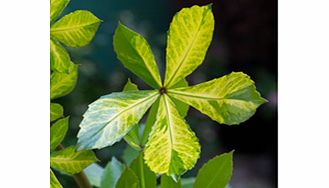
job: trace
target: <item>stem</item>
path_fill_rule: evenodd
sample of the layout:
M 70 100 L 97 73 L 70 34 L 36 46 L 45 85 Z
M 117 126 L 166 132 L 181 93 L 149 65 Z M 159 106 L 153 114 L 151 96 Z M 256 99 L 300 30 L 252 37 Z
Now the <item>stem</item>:
M 73 177 L 79 188 L 92 188 L 92 186 L 89 181 L 87 177 L 83 171 L 79 172 L 81 173 L 73 174 Z M 58 144 L 57 150 L 61 150 L 65 148 L 64 147 L 61 143 L 59 146 Z
M 143 155 L 142 154 L 139 158 L 140 165 L 141 175 L 141 186 L 142 188 L 146 188 L 145 184 L 144 169 L 143 159 Z

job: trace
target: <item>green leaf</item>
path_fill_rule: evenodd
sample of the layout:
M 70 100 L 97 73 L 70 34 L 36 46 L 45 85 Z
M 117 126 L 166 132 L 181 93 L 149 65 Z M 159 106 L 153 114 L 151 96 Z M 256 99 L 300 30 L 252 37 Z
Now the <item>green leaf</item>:
M 208 161 L 199 171 L 193 188 L 225 188 L 231 179 L 233 167 L 232 161 L 233 155 L 233 151 L 229 152 L 231 153 L 226 153 L 216 157 Z
M 114 157 L 112 157 L 112 161 L 107 164 L 103 174 L 102 177 L 101 186 L 99 187 L 104 188 L 114 188 L 121 175 L 125 168 L 124 164 L 123 164 Z
M 143 131 L 141 143 L 143 147 L 146 143 L 147 143 L 149 135 L 151 131 L 156 119 L 156 115 L 159 107 L 159 99 L 157 99 L 152 106 L 148 114 L 147 119 L 145 125 L 144 131 Z
M 50 166 L 58 170 L 71 174 L 75 174 L 80 172 L 87 167 L 97 160 L 97 159 L 94 153 L 90 150 L 76 151 L 74 146 L 70 146 L 70 147 L 64 149 L 57 152 L 51 154 L 50 159 Z
M 122 63 L 125 67 L 131 71 L 143 80 L 148 84 L 154 88 L 160 88 L 161 84 L 161 80 L 157 65 L 154 58 L 152 51 L 147 42 L 142 36 L 123 25 L 123 24 L 119 23 L 114 35 L 113 41 L 114 49 L 116 53 L 118 58 Z
M 161 188 L 181 188 L 181 182 L 179 179 L 178 182 L 175 182 L 172 178 L 172 177 L 164 175 L 162 175 L 161 178 Z
M 128 146 L 124 149 L 123 153 L 122 158 L 125 164 L 129 166 L 133 161 L 134 160 L 138 157 L 140 152 L 134 149 L 129 145 L 126 145 Z
M 266 101 L 257 91 L 253 81 L 251 80 L 249 76 L 241 72 L 234 72 L 230 74 L 204 83 L 193 86 L 168 90 L 168 95 L 169 95 L 192 106 L 219 123 L 230 125 L 238 124 L 247 120 L 255 113 L 257 108 Z
M 140 188 L 139 185 L 139 180 L 137 176 L 134 172 L 134 171 L 129 168 L 126 168 L 124 172 L 123 172 L 116 185 L 116 188 Z
M 113 144 L 118 141 L 130 131 L 135 124 L 137 124 L 147 110 L 158 97 L 158 91 L 125 91 L 127 92 L 114 93 L 102 97 L 89 105 L 88 111 L 84 114 L 84 118 L 80 125 L 80 130 L 78 134 L 78 150 L 84 149 L 102 148 Z
M 189 109 L 189 105 L 174 98 L 172 98 L 173 102 L 174 102 L 177 109 L 182 117 L 186 117 Z M 185 79 L 181 80 L 182 81 L 176 83 L 173 87 L 174 88 L 186 87 L 188 86 L 188 82 Z
M 211 5 L 205 6 L 194 6 L 190 8 L 184 8 L 179 12 L 175 15 L 169 29 L 167 42 L 166 57 L 166 66 L 165 81 L 164 83 L 165 87 L 170 88 L 178 82 L 194 71 L 203 61 L 212 38 L 214 27 L 214 18 L 211 9 Z
M 141 150 L 139 136 L 139 128 L 138 124 L 137 124 L 133 126 L 133 127 L 124 138 L 124 139 L 130 146 L 139 151 Z M 137 91 L 138 89 L 137 85 L 133 84 L 129 78 L 125 86 L 124 87 L 123 91 Z
M 69 0 L 50 0 L 50 23 L 52 23 L 62 12 L 69 2 Z
M 182 188 L 193 188 L 193 185 L 195 181 L 195 177 L 191 177 L 187 178 L 182 178 L 181 181 Z
M 104 170 L 101 166 L 96 163 L 94 163 L 92 164 L 83 170 L 87 177 L 89 181 L 93 186 L 100 187 L 101 183 L 101 178 L 103 174 Z
M 58 21 L 52 25 L 50 31 L 51 37 L 55 38 L 66 45 L 72 47 L 81 47 L 87 45 L 91 41 L 95 34 L 100 24 L 101 20 L 94 16 L 91 12 L 83 10 L 78 10 L 66 15 Z
M 70 93 L 74 88 L 77 82 L 78 72 L 78 66 L 72 63 L 70 68 L 69 71 L 70 72 L 69 74 L 57 72 L 53 72 L 51 75 L 50 86 L 50 97 L 51 99 L 55 99 L 66 95 Z
M 199 157 L 200 150 L 200 146 L 197 138 L 194 133 L 186 123 L 184 119 L 180 115 L 171 99 L 166 95 L 162 95 L 160 99 L 159 108 L 156 121 L 152 128 L 145 150 L 145 154 L 144 158 L 146 162 L 153 172 L 160 174 L 166 174 L 170 176 L 175 175 L 179 175 L 193 167 Z
M 51 39 L 50 42 L 50 54 L 51 70 L 63 73 L 69 73 L 69 68 L 70 68 L 72 63 L 69 55 L 62 45 L 58 43 L 58 42 Z
M 62 188 L 62 186 L 51 169 L 50 170 L 50 188 Z
M 51 122 L 58 119 L 58 118 L 62 117 L 63 113 L 63 111 L 64 111 L 62 106 L 60 104 L 56 103 L 51 103 L 50 106 L 50 120 Z
M 62 141 L 63 140 L 68 129 L 69 117 L 67 117 L 59 120 L 51 126 L 50 131 L 50 151 L 53 151 Z
M 139 179 L 140 185 L 139 187 L 144 188 L 156 188 L 156 176 L 149 168 L 144 162 L 143 157 L 143 153 L 141 152 L 137 158 L 133 161 L 130 167 L 135 173 Z

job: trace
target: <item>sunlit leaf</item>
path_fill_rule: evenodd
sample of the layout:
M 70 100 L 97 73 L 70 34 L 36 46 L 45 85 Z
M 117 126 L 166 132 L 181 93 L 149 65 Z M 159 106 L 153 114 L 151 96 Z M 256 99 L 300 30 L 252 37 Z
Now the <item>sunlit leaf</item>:
M 72 63 L 69 55 L 62 45 L 58 43 L 58 42 L 51 39 L 50 42 L 50 60 L 51 70 L 63 73 L 70 73 L 69 70 L 71 66 Z
M 125 91 L 127 92 L 114 93 L 102 97 L 89 105 L 87 112 L 83 115 L 84 117 L 80 125 L 80 130 L 78 134 L 78 150 L 83 149 L 102 148 L 113 144 L 121 139 L 131 130 L 133 126 L 137 124 L 147 110 L 158 97 L 158 91 Z
M 68 129 L 69 117 L 67 117 L 59 120 L 51 126 L 50 131 L 50 151 L 53 151 L 62 141 L 63 140 Z
M 99 187 L 104 188 L 113 188 L 115 187 L 117 182 L 119 179 L 125 168 L 124 164 L 123 164 L 114 157 L 112 157 L 112 159 L 106 166 L 104 170 L 104 172 L 102 176 L 101 186 Z
M 50 0 L 50 23 L 52 23 L 62 12 L 69 2 L 69 0 Z
M 186 123 L 184 119 L 180 115 L 171 99 L 166 95 L 162 95 L 160 99 L 159 108 L 157 115 L 156 121 L 152 128 L 145 150 L 145 155 L 144 157 L 146 162 L 153 172 L 160 174 L 175 175 L 179 175 L 193 167 L 199 157 L 200 147 L 198 140 L 194 133 Z
M 210 118 L 220 123 L 231 125 L 238 124 L 247 120 L 255 113 L 257 108 L 266 101 L 257 91 L 253 81 L 251 80 L 249 76 L 241 72 L 234 72 L 230 74 L 204 83 L 193 86 L 168 90 L 168 94 L 194 107 L 204 114 L 208 115 Z
M 172 98 L 173 102 L 174 102 L 177 109 L 182 117 L 186 117 L 187 114 L 189 109 L 189 105 L 174 98 Z M 175 84 L 172 88 L 188 87 L 186 86 L 188 86 L 188 82 L 184 79 L 180 81 Z
M 75 174 L 80 172 L 87 167 L 97 160 L 96 156 L 95 155 L 92 151 L 88 150 L 76 151 L 74 146 L 70 146 L 70 147 L 64 149 L 57 152 L 51 154 L 50 159 L 50 166 L 58 170 L 71 174 Z
M 146 40 L 142 36 L 123 25 L 123 24 L 119 23 L 114 35 L 113 41 L 114 49 L 116 53 L 118 58 L 124 66 L 135 74 L 142 79 L 151 86 L 158 89 L 161 85 L 161 81 L 159 72 L 152 52 Z
M 78 10 L 66 15 L 59 20 L 51 26 L 50 33 L 51 31 L 51 37 L 55 38 L 66 45 L 72 47 L 81 47 L 87 45 L 91 41 L 95 34 L 101 22 L 102 21 L 95 16 L 90 12 L 83 10 Z
M 134 171 L 127 167 L 120 177 L 116 185 L 116 188 L 140 188 L 139 185 L 139 180 L 137 176 L 134 172 Z
M 168 33 L 166 55 L 166 68 L 165 79 L 164 83 L 165 87 L 169 88 L 193 72 L 203 61 L 208 48 L 212 39 L 213 32 L 214 28 L 214 20 L 210 5 L 205 6 L 194 6 L 190 8 L 184 8 L 175 15 L 173 19 Z
M 50 106 L 50 121 L 52 121 L 56 120 L 61 117 L 62 117 L 63 113 L 63 111 L 64 111 L 62 106 L 60 104 L 56 103 L 51 103 Z
M 51 169 L 50 170 L 50 188 L 62 188 L 62 186 Z
M 78 66 L 72 63 L 70 68 L 69 71 L 70 72 L 69 74 L 57 72 L 53 72 L 51 75 L 50 86 L 50 97 L 51 99 L 55 99 L 66 95 L 70 93 L 74 88 L 76 84 L 78 75 Z
M 232 174 L 233 166 L 232 162 L 233 158 L 233 150 L 232 152 L 223 154 L 216 157 L 210 160 L 200 169 L 196 178 L 195 183 L 193 188 L 225 188 L 229 182 L 231 178 Z
M 140 186 L 142 188 L 155 188 L 156 186 L 156 176 L 149 168 L 144 162 L 143 155 L 143 153 L 140 153 L 138 157 L 134 160 L 130 166 L 130 168 L 134 171 L 137 176 L 139 180 Z

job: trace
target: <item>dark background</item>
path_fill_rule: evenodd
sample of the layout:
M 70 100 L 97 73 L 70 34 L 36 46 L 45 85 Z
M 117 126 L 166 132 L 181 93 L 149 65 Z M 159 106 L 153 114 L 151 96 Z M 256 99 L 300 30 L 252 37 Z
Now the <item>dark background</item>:
M 121 91 L 129 76 L 142 89 L 149 88 L 141 80 L 124 68 L 117 59 L 112 46 L 112 36 L 119 20 L 145 37 L 151 46 L 162 74 L 164 70 L 166 39 L 166 33 L 172 18 L 181 8 L 196 5 L 203 5 L 213 2 L 213 11 L 215 18 L 215 31 L 213 39 L 204 62 L 197 70 L 187 77 L 190 85 L 199 83 L 219 77 L 234 71 L 242 71 L 250 76 L 255 82 L 258 90 L 269 102 L 261 106 L 252 118 L 238 126 L 220 125 L 191 107 L 186 119 L 199 138 L 201 145 L 201 157 L 193 170 L 186 173 L 184 177 L 195 176 L 198 170 L 206 161 L 219 154 L 235 149 L 234 158 L 234 167 L 233 176 L 230 183 L 232 188 L 272 188 L 277 187 L 277 50 L 277 0 L 226 0 L 216 1 L 144 0 L 124 0 L 120 1 L 102 0 L 71 0 L 63 15 L 74 10 L 85 9 L 92 12 L 103 21 L 91 44 L 83 48 L 69 50 L 74 63 L 81 64 L 78 84 L 73 92 L 67 96 L 58 100 L 65 107 L 65 114 L 71 116 L 70 129 L 64 141 L 65 146 L 76 144 L 76 135 L 79 130 L 78 126 L 88 105 L 103 95 L 116 91 Z M 116 156 L 120 160 L 126 144 L 122 141 L 113 146 L 96 151 L 97 157 L 101 160 L 100 165 L 105 166 L 112 156 Z M 75 187 L 73 180 L 64 175 L 57 174 L 65 187 Z

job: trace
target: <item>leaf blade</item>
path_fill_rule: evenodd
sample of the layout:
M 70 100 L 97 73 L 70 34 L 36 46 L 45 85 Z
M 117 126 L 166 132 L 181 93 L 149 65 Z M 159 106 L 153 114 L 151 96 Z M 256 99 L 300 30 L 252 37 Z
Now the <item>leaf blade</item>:
M 66 45 L 72 47 L 81 47 L 87 45 L 91 41 L 99 27 L 101 20 L 99 19 L 89 11 L 82 10 L 78 10 L 66 15 L 58 21 L 51 26 L 51 37 L 55 38 Z
M 157 65 L 150 47 L 147 42 L 142 36 L 135 32 L 130 29 L 119 22 L 119 24 L 115 32 L 113 39 L 113 46 L 118 58 L 126 68 L 132 72 L 143 80 L 148 84 L 154 88 L 160 88 L 161 84 L 161 80 Z
M 161 178 L 161 183 L 160 181 L 161 185 L 160 184 L 161 188 L 181 188 L 181 183 L 180 179 L 178 182 L 176 182 L 172 179 L 173 178 L 166 175 L 162 175 Z
M 130 167 L 135 173 L 140 181 L 139 182 L 139 187 L 144 188 L 155 188 L 156 186 L 156 176 L 149 168 L 144 162 L 143 155 L 143 153 L 141 152 L 138 157 L 134 160 L 130 166 Z
M 134 172 L 134 171 L 127 167 L 120 177 L 116 185 L 116 188 L 140 188 L 139 185 L 139 180 L 137 176 Z
M 193 188 L 225 188 L 231 179 L 233 167 L 233 151 L 231 151 L 231 152 L 220 155 L 210 160 L 200 169 L 196 178 L 195 183 Z
M 184 8 L 175 15 L 171 24 L 168 34 L 166 56 L 166 68 L 165 79 L 164 83 L 165 87 L 170 88 L 178 82 L 194 71 L 202 62 L 212 39 L 213 32 L 214 28 L 214 18 L 211 10 L 211 6 L 210 5 L 206 6 L 194 6 L 190 8 Z
M 267 100 L 261 97 L 254 84 L 254 83 L 249 76 L 241 72 L 234 72 L 230 74 L 204 83 L 193 86 L 168 90 L 169 95 L 192 106 L 215 121 L 229 125 L 233 125 L 238 124 L 247 120 L 255 113 L 257 108 Z
M 51 154 L 50 161 L 50 163 L 51 167 L 70 174 L 75 174 L 80 172 L 87 167 L 97 160 L 96 156 L 95 155 L 92 151 L 88 150 L 79 151 L 75 151 L 75 147 L 74 146 L 70 146 L 70 147 L 64 149 L 57 152 Z
M 124 164 L 123 164 L 114 157 L 113 156 L 111 162 L 108 163 L 105 168 L 102 177 L 101 185 L 100 188 L 110 188 L 110 187 L 114 188 L 125 168 Z
M 51 103 L 50 106 L 50 120 L 51 122 L 56 120 L 61 117 L 62 117 L 64 110 L 62 106 L 60 104 L 56 103 Z
M 147 164 L 153 172 L 160 174 L 165 174 L 169 176 L 179 175 L 193 167 L 199 157 L 200 147 L 198 140 L 194 133 L 186 123 L 177 110 L 174 103 L 165 95 L 161 95 L 159 108 L 156 121 L 152 128 L 148 141 L 146 145 L 144 158 Z
M 50 151 L 53 151 L 62 141 L 63 140 L 68 129 L 69 119 L 69 117 L 67 117 L 59 120 L 51 126 L 50 131 Z
M 137 124 L 147 110 L 153 103 L 158 98 L 158 91 L 125 91 L 127 92 L 114 93 L 102 97 L 89 105 L 88 111 L 84 114 L 84 118 L 80 125 L 80 129 L 78 135 L 78 150 L 83 149 L 102 148 L 113 144 L 118 141 L 130 131 L 133 125 Z
M 62 188 L 62 186 L 55 175 L 51 169 L 50 170 L 50 187 L 53 188 Z
M 68 4 L 69 2 L 69 0 L 51 0 L 50 3 L 50 23 L 52 23 L 62 12 Z
M 50 41 L 50 60 L 51 70 L 63 73 L 69 73 L 69 69 L 72 63 L 69 55 L 63 46 L 56 41 L 52 39 Z

